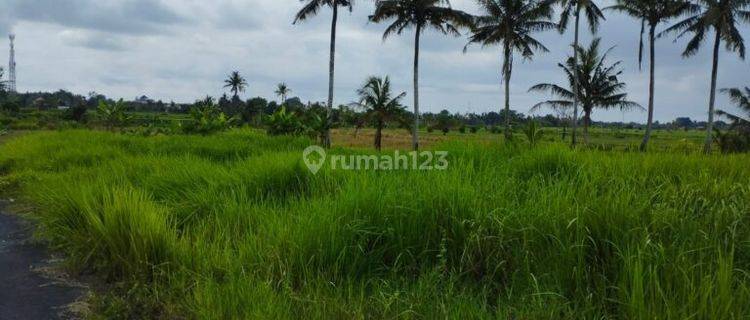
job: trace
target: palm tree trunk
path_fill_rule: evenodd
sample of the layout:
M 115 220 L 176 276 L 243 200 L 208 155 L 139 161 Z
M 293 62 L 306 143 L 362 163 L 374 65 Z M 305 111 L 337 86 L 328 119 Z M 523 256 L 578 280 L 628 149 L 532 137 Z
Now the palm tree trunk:
M 504 113 L 505 121 L 505 130 L 504 135 L 507 142 L 511 140 L 512 136 L 510 126 L 510 109 L 509 88 L 509 84 L 511 76 L 511 63 L 512 65 L 511 56 L 511 52 L 510 47 L 506 44 L 504 48 L 504 56 L 503 71 L 505 91 L 505 115 Z
M 579 84 L 578 81 L 578 49 L 579 36 L 580 14 L 580 8 L 577 7 L 575 17 L 575 30 L 573 47 L 574 51 L 574 64 L 575 66 L 573 78 L 574 77 L 573 89 L 574 91 L 574 106 L 572 124 L 572 130 L 571 134 L 572 140 L 572 146 L 576 146 L 577 142 L 578 111 L 578 101 L 579 103 L 578 88 Z
M 718 66 L 719 52 L 720 47 L 721 35 L 720 30 L 717 30 L 713 53 L 713 63 L 712 68 L 710 96 L 709 105 L 708 122 L 706 130 L 706 139 L 704 149 L 705 154 L 710 154 L 711 152 L 713 141 L 713 137 L 712 135 L 715 109 L 716 87 Z
M 648 144 L 650 139 L 653 125 L 654 106 L 655 86 L 655 30 L 656 24 L 651 24 L 649 33 L 650 53 L 650 74 L 648 112 L 648 117 L 646 131 L 640 148 L 643 152 L 647 151 Z
M 414 62 L 414 81 L 413 79 L 414 87 L 414 126 L 412 134 L 412 141 L 414 150 L 417 151 L 419 150 L 419 138 L 418 134 L 420 117 L 419 108 L 419 74 L 418 70 L 419 62 L 419 52 L 420 42 L 421 26 L 417 24 L 416 29 L 415 41 Z
M 332 115 L 334 91 L 334 79 L 335 59 L 336 37 L 336 31 L 338 11 L 338 5 L 335 0 L 332 7 L 333 13 L 331 31 L 330 49 L 329 72 L 329 80 L 328 101 L 326 121 L 326 130 L 323 143 L 326 148 L 331 148 L 331 141 L 330 124 Z
M 380 121 L 377 125 L 375 136 L 374 146 L 377 151 L 381 151 L 382 143 L 382 133 L 383 125 Z
M 591 112 L 587 110 L 584 110 L 584 128 L 583 132 L 584 140 L 584 144 L 587 145 L 589 144 L 589 129 L 591 122 L 590 114 Z

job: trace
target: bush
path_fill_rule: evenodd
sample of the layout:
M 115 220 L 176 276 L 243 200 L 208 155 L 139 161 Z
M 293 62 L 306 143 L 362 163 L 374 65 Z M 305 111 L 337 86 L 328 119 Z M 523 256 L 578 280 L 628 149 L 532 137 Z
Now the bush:
M 750 151 L 750 136 L 742 134 L 741 132 L 730 131 L 723 133 L 719 130 L 715 128 L 715 135 L 714 140 L 718 145 L 722 153 L 734 153 L 745 152 Z
M 305 132 L 304 127 L 295 113 L 286 111 L 286 107 L 282 107 L 271 115 L 266 118 L 267 131 L 269 135 L 296 135 Z
M 216 104 L 214 104 L 212 99 L 208 98 L 198 104 L 190 110 L 190 116 L 191 118 L 182 128 L 185 133 L 197 134 L 201 134 L 205 135 L 226 130 L 230 127 L 233 121 L 233 118 L 228 118 L 224 113 L 220 111 Z
M 526 136 L 531 146 L 535 146 L 542 138 L 544 133 L 541 129 L 537 122 L 532 120 L 533 121 L 529 121 L 527 125 L 523 130 L 524 135 Z
M 459 132 L 463 134 L 467 133 L 466 132 L 466 126 L 461 125 L 463 126 L 459 127 Z
M 99 101 L 99 105 L 97 109 L 99 116 L 104 123 L 108 130 L 112 130 L 116 127 L 120 127 L 126 125 L 132 118 L 126 111 L 127 107 L 122 98 L 118 101 L 113 103 L 109 102 L 103 100 Z
M 472 134 L 476 134 L 479 130 L 479 127 L 475 126 L 471 126 L 470 128 L 469 126 L 469 129 Z
M 87 111 L 88 111 L 86 106 L 82 104 L 77 104 L 64 112 L 63 119 L 68 120 L 75 121 L 79 123 L 85 123 L 87 119 Z

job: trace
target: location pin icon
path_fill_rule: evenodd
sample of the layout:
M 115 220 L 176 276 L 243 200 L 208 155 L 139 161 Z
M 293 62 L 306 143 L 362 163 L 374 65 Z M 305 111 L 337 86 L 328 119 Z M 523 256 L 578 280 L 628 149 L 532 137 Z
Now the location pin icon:
M 316 174 L 323 166 L 325 162 L 326 158 L 326 152 L 322 147 L 313 145 L 306 148 L 303 153 L 303 160 L 306 165 L 311 172 L 311 173 Z

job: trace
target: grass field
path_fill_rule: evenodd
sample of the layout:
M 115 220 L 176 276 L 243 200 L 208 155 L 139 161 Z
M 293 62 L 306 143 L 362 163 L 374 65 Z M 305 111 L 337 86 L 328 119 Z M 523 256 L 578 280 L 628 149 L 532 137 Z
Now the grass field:
M 688 153 L 701 151 L 705 140 L 705 131 L 697 130 L 655 130 L 650 141 L 650 150 Z M 645 130 L 631 129 L 615 129 L 593 128 L 590 131 L 590 143 L 589 148 L 605 151 L 638 151 Z M 454 130 L 446 134 L 437 131 L 429 132 L 422 130 L 420 134 L 422 145 L 428 147 L 439 146 L 441 142 L 452 141 L 460 141 L 483 144 L 494 143 L 503 139 L 502 133 L 491 133 L 483 129 L 476 133 L 464 133 Z M 359 148 L 372 149 L 375 129 L 363 129 L 355 134 L 355 130 L 350 128 L 333 130 L 334 140 L 338 145 L 349 148 Z M 385 129 L 383 140 L 383 147 L 389 149 L 411 149 L 411 134 L 403 129 Z M 568 128 L 563 142 L 563 128 L 541 128 L 544 132 L 542 140 L 546 143 L 570 143 L 571 136 Z M 524 135 L 520 132 L 515 132 L 514 135 L 518 141 L 525 141 Z
M 28 133 L 0 145 L 0 189 L 22 199 L 29 217 L 39 222 L 39 236 L 68 255 L 71 269 L 98 273 L 108 286 L 93 302 L 96 318 L 282 319 L 447 318 L 554 319 L 745 319 L 750 317 L 750 181 L 750 155 L 702 155 L 685 151 L 699 151 L 700 134 L 658 132 L 654 140 L 659 152 L 647 153 L 574 149 L 551 141 L 535 148 L 500 143 L 500 135 L 427 134 L 428 148 L 449 151 L 450 169 L 443 171 L 347 171 L 325 169 L 314 176 L 302 165 L 301 151 L 312 142 L 304 138 L 272 137 L 245 128 L 207 137 L 181 135 L 145 137 L 82 130 Z M 344 154 L 370 147 L 369 130 L 354 140 L 349 132 L 338 131 L 335 140 L 344 145 L 332 151 Z M 593 140 L 619 149 L 638 142 L 636 132 L 622 132 L 625 138 L 594 131 Z M 401 148 L 409 136 L 395 131 L 386 132 L 385 148 Z

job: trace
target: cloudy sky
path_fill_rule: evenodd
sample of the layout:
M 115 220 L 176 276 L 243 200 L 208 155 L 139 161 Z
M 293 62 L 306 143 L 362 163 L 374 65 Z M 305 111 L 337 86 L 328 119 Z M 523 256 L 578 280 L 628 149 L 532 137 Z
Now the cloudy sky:
M 83 94 L 94 91 L 113 97 L 133 98 L 141 94 L 166 101 L 189 102 L 206 95 L 218 96 L 223 92 L 222 81 L 231 70 L 238 70 L 251 82 L 246 97 L 259 96 L 274 99 L 273 90 L 277 83 L 284 81 L 305 101 L 325 101 L 327 93 L 327 64 L 331 12 L 326 9 L 310 21 L 297 25 L 292 24 L 294 14 L 302 5 L 296 0 L 3 0 L 0 4 L 0 34 L 16 33 L 18 87 L 20 91 L 47 91 L 64 89 Z M 428 32 L 423 39 L 421 67 L 421 101 L 426 111 L 481 112 L 499 110 L 503 100 L 499 79 L 501 61 L 499 48 L 472 47 L 466 54 L 461 52 L 467 38 L 449 38 Z M 355 91 L 368 75 L 390 75 L 397 90 L 411 92 L 413 32 L 383 41 L 381 36 L 385 26 L 368 23 L 367 17 L 373 10 L 373 0 L 359 0 L 353 13 L 340 14 L 337 55 L 336 104 L 347 103 L 355 100 Z M 673 42 L 671 36 L 657 42 L 657 73 L 656 120 L 669 121 L 678 116 L 688 116 L 698 120 L 706 119 L 711 58 L 709 42 L 695 58 L 683 59 L 679 55 L 686 41 Z M 540 82 L 562 82 L 563 78 L 556 64 L 566 57 L 573 33 L 548 32 L 537 36 L 551 51 L 523 64 L 518 58 L 511 84 L 511 106 L 526 114 L 531 106 L 548 97 L 526 92 L 529 87 Z M 638 71 L 636 57 L 640 24 L 630 18 L 610 12 L 598 33 L 606 47 L 613 46 L 611 60 L 623 60 L 624 79 L 627 83 L 631 99 L 645 106 L 647 102 L 647 73 Z M 721 50 L 718 88 L 750 86 L 750 63 Z M 624 114 L 615 111 L 594 113 L 595 120 L 622 121 Z M 478 14 L 473 0 L 452 0 L 452 7 Z M 645 122 L 645 112 L 630 112 L 624 116 L 627 121 Z M 729 109 L 726 98 L 719 96 L 718 107 Z M 0 49 L 0 59 L 7 62 L 7 49 Z M 743 26 L 742 35 L 750 39 L 750 28 Z M 592 36 L 585 30 L 582 41 L 587 44 Z M 0 48 L 7 48 L 8 40 L 2 37 Z M 601 0 L 600 7 L 608 6 L 611 0 Z M 411 95 L 404 101 L 410 104 Z

